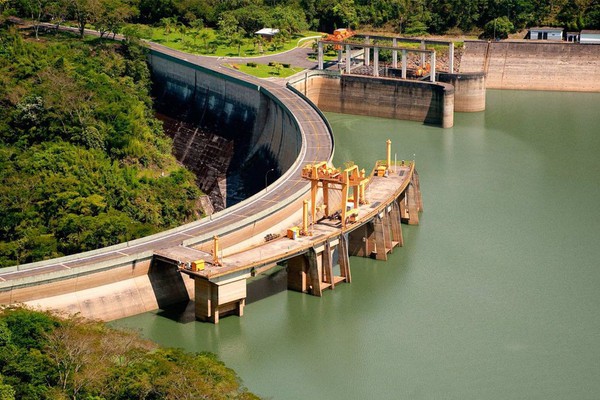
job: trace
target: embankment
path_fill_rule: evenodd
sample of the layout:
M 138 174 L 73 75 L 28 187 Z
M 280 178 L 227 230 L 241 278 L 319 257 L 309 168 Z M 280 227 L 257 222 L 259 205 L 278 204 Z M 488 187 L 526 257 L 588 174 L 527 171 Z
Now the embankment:
M 322 71 L 311 71 L 303 74 L 290 82 L 290 85 L 307 97 L 323 111 L 416 121 L 448 128 L 453 126 L 454 100 L 454 88 L 450 84 L 402 80 L 351 75 L 341 75 L 329 73 Z
M 539 42 L 504 42 L 466 41 L 464 53 L 461 61 L 460 68 L 460 73 L 479 72 L 486 72 L 486 87 L 493 89 L 531 90 L 578 91 L 589 92 L 600 92 L 600 45 L 590 44 Z

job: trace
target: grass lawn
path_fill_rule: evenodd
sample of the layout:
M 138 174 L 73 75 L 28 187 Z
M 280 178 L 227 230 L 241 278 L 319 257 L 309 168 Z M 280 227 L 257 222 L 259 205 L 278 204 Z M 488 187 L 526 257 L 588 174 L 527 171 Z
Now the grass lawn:
M 174 49 L 196 54 L 225 57 L 252 57 L 264 55 L 274 54 L 293 49 L 298 46 L 303 46 L 310 45 L 313 41 L 308 37 L 315 36 L 322 36 L 319 32 L 308 31 L 293 35 L 292 38 L 277 48 L 272 44 L 267 42 L 262 47 L 262 51 L 253 38 L 245 38 L 243 43 L 239 48 L 236 46 L 230 46 L 220 41 L 215 30 L 211 28 L 205 28 L 198 32 L 191 29 L 178 29 L 173 28 L 168 32 L 162 27 L 154 27 L 142 25 L 136 25 L 142 38 L 170 47 Z
M 334 52 L 325 52 L 323 55 L 323 60 L 326 62 L 333 61 L 337 61 L 338 59 L 338 55 L 337 51 L 332 51 Z M 307 57 L 311 60 L 317 60 L 317 54 L 315 53 Z
M 230 68 L 235 69 L 250 75 L 261 78 L 267 78 L 271 77 L 284 78 L 288 77 L 297 73 L 303 71 L 303 68 L 295 67 L 283 68 L 283 67 L 278 70 L 274 67 L 266 64 L 257 64 L 256 67 L 249 66 L 245 64 L 226 64 Z

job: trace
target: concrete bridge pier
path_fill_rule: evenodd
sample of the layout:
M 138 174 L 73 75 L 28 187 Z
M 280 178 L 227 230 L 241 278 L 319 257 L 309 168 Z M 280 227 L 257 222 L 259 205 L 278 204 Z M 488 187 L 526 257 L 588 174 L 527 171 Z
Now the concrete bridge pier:
M 351 281 L 349 259 L 347 249 L 347 240 L 343 235 L 332 241 L 327 241 L 322 245 L 311 248 L 307 252 L 289 259 L 287 263 L 288 275 L 288 289 L 311 294 L 315 296 L 322 296 L 323 290 L 329 288 L 333 290 L 338 283 Z M 340 268 L 340 275 L 334 275 L 334 261 L 337 256 Z
M 397 199 L 400 210 L 401 221 L 411 225 L 419 225 L 419 212 L 423 211 L 423 207 L 418 175 L 416 171 L 415 171 L 408 187 Z
M 404 244 L 403 239 L 403 235 L 401 227 L 401 219 L 399 203 L 396 201 L 391 204 L 390 216 L 389 221 L 390 219 L 391 224 L 390 228 L 392 237 L 392 241 L 396 243 L 399 247 L 403 247 Z
M 400 208 L 398 202 L 393 202 L 369 222 L 358 228 L 349 234 L 349 252 L 351 255 L 365 257 L 372 257 L 379 260 L 387 260 L 387 254 L 392 252 L 394 247 L 399 246 L 403 246 L 403 237 L 401 227 L 401 219 Z
M 387 260 L 387 254 L 392 251 L 393 247 L 390 231 L 390 221 L 387 212 L 384 210 L 373 219 L 371 223 L 374 225 L 374 231 L 375 247 L 374 252 L 376 260 Z
M 195 313 L 196 319 L 206 322 L 211 322 L 217 325 L 220 317 L 233 314 L 234 315 L 243 316 L 243 312 L 247 295 L 246 286 L 246 274 L 234 277 L 228 277 L 224 280 L 219 282 L 213 282 L 199 276 L 193 276 L 195 283 Z

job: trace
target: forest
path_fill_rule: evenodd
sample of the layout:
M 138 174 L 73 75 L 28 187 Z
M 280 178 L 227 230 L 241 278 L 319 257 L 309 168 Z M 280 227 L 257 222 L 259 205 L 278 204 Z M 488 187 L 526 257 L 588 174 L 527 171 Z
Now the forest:
M 142 47 L 132 42 L 119 43 L 97 39 L 81 40 L 67 34 L 51 34 L 38 41 L 15 30 L 3 29 L 0 33 L 0 211 L 0 266 L 15 265 L 107 246 L 151 234 L 200 217 L 197 203 L 200 195 L 193 174 L 177 164 L 172 152 L 172 141 L 163 133 L 161 123 L 155 118 L 150 95 L 150 76 Z
M 203 27 L 218 29 L 229 41 L 236 41 L 243 37 L 251 37 L 255 31 L 265 27 L 280 28 L 282 36 L 309 29 L 329 33 L 336 28 L 346 27 L 365 30 L 384 30 L 404 35 L 451 34 L 479 35 L 486 32 L 486 25 L 506 28 L 512 32 L 533 26 L 557 26 L 573 31 L 584 29 L 600 29 L 600 0 L 357 0 L 118 0 L 1 0 L 0 8 L 6 14 L 14 14 L 34 20 L 52 22 L 58 24 L 68 21 L 74 22 L 83 34 L 84 26 L 90 26 L 104 34 L 124 32 L 128 29 L 126 23 L 171 27 L 192 28 L 201 36 Z
M 180 349 L 162 348 L 152 342 L 143 340 L 136 333 L 114 330 L 101 323 L 86 321 L 76 317 L 63 319 L 51 314 L 17 307 L 0 309 L 0 400 L 81 399 L 91 400 L 130 399 L 230 399 L 249 400 L 258 398 L 243 388 L 235 372 L 228 368 L 211 353 L 190 354 Z

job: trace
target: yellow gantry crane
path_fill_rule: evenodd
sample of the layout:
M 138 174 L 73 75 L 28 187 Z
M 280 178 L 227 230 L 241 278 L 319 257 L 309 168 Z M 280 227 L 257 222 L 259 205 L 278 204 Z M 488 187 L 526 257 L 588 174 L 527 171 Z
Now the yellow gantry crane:
M 358 166 L 354 165 L 343 170 L 338 169 L 332 166 L 329 166 L 327 162 L 320 162 L 313 164 L 309 164 L 304 167 L 302 171 L 302 178 L 309 180 L 311 183 L 311 213 L 313 224 L 316 219 L 316 201 L 319 185 L 323 188 L 324 211 L 324 216 L 329 216 L 331 212 L 329 205 L 329 193 L 330 185 L 337 185 L 341 186 L 342 195 L 341 214 L 341 219 L 342 227 L 346 226 L 348 196 L 349 188 L 352 187 L 353 191 L 353 199 L 354 206 L 350 213 L 356 213 L 360 204 L 366 204 L 365 191 L 365 186 L 368 180 L 365 176 L 365 169 L 359 171 Z

